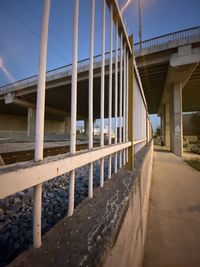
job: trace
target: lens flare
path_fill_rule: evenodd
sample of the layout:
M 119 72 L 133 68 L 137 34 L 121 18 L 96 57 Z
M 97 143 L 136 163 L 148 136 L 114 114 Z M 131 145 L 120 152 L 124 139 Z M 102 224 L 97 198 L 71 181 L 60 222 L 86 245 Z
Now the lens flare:
M 121 12 L 122 14 L 131 2 L 133 0 L 127 0 L 127 1 L 121 9 Z
M 0 68 L 4 67 L 3 66 L 3 61 L 1 57 L 0 59 Z
M 14 83 L 15 81 L 14 77 L 12 76 L 5 66 L 5 65 L 2 58 L 0 56 L 0 70 L 2 70 L 5 75 L 11 83 Z

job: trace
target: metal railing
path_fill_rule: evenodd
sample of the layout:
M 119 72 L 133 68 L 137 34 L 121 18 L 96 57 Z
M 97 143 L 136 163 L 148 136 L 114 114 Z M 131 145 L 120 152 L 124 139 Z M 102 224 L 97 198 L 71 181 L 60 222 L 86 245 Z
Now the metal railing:
M 0 87 L 0 93 L 4 93 L 8 88 L 15 88 L 25 86 L 28 84 L 36 84 L 38 79 L 38 75 L 34 75 L 27 78 L 22 79 L 15 82 L 6 84 Z M 46 73 L 46 80 L 49 81 L 49 79 L 53 79 L 55 76 L 55 75 L 59 74 L 59 77 L 64 77 L 73 75 L 72 74 L 72 64 L 68 64 L 48 71 Z M 78 61 L 77 66 L 78 64 L 78 73 L 85 71 L 88 71 L 89 65 L 89 58 L 85 59 Z M 93 63 L 94 61 L 94 68 L 99 68 L 101 65 L 101 54 L 94 56 Z M 109 56 L 110 52 L 106 52 L 105 55 L 105 59 L 107 65 L 109 62 Z
M 150 48 L 164 45 L 170 42 L 177 41 L 181 40 L 182 39 L 190 38 L 198 36 L 200 36 L 200 26 L 196 26 L 198 27 L 195 27 L 178 31 L 171 33 L 163 35 L 153 38 L 146 40 L 140 43 L 141 42 L 137 43 L 134 44 L 134 48 L 135 52 L 137 52 L 141 49 L 146 49 Z
M 94 149 L 93 141 L 93 77 L 95 57 L 94 56 L 94 32 L 95 0 L 91 0 L 90 41 L 90 59 L 79 62 L 79 66 L 85 66 L 85 61 L 89 66 L 89 84 L 88 93 L 89 99 L 88 103 L 89 145 L 88 149 L 80 152 L 76 152 L 76 126 L 77 104 L 77 76 L 78 70 L 77 65 L 79 4 L 79 0 L 75 0 L 74 13 L 73 59 L 73 64 L 65 67 L 65 71 L 70 67 L 72 79 L 71 88 L 71 123 L 70 146 L 70 153 L 43 159 L 44 135 L 45 90 L 46 74 L 46 59 L 47 43 L 48 23 L 50 7 L 50 0 L 44 0 L 44 12 L 42 26 L 40 50 L 40 60 L 37 90 L 36 121 L 35 140 L 35 160 L 29 162 L 17 164 L 14 166 L 0 168 L 0 198 L 4 198 L 17 192 L 33 187 L 34 191 L 33 239 L 34 247 L 41 247 L 41 241 L 42 183 L 63 174 L 69 172 L 70 181 L 69 186 L 68 216 L 72 216 L 74 209 L 75 175 L 75 170 L 80 167 L 89 164 L 88 197 L 93 198 L 93 162 L 100 159 L 100 186 L 104 187 L 104 157 L 109 157 L 109 173 L 108 177 L 110 180 L 112 173 L 112 169 L 111 162 L 113 157 L 114 161 L 114 172 L 126 164 L 132 168 L 133 156 L 131 149 L 133 150 L 135 145 L 142 143 L 142 146 L 151 140 L 152 134 L 150 121 L 148 116 L 147 107 L 138 74 L 138 71 L 134 72 L 135 65 L 132 52 L 133 44 L 128 39 L 118 4 L 116 0 L 102 0 L 102 38 L 101 69 L 101 85 L 100 116 L 101 121 L 100 136 L 100 147 Z M 109 121 L 108 146 L 104 140 L 105 72 L 105 61 L 109 59 L 109 80 L 108 113 Z M 134 141 L 133 126 L 133 117 L 134 111 L 133 95 L 134 87 L 133 76 L 138 88 L 137 92 L 139 105 L 138 106 L 138 114 L 142 114 L 137 119 L 142 120 L 143 126 L 140 125 L 142 134 L 137 136 L 137 140 Z M 110 38 L 110 50 L 106 55 L 105 50 L 105 33 L 106 29 L 105 18 L 106 2 L 110 12 L 110 24 L 109 28 Z M 115 28 L 115 59 L 112 55 L 113 47 L 113 31 Z M 113 144 L 111 137 L 111 128 L 115 128 L 115 139 Z M 58 72 L 61 68 L 48 72 L 47 77 Z M 113 69 L 114 71 L 115 86 L 113 89 Z M 115 117 L 115 122 L 112 126 L 112 118 Z M 112 103 L 114 103 L 114 112 L 112 113 Z M 140 111 L 140 105 L 142 105 L 142 111 Z
M 193 37 L 200 36 L 200 26 L 199 26 L 191 28 L 163 35 L 143 41 L 142 43 L 139 42 L 134 44 L 134 50 L 137 54 L 142 47 L 142 49 L 146 49 L 150 48 L 164 45 L 170 42 Z M 29 83 L 36 83 L 37 81 L 38 75 L 34 75 L 17 81 L 16 82 L 7 84 L 0 87 L 0 93 L 2 92 L 3 93 L 6 89 L 11 87 L 14 88 Z M 64 76 L 70 76 L 72 72 L 72 64 L 68 64 L 46 72 L 46 78 L 48 82 L 48 79 L 57 74 L 64 74 Z M 88 67 L 89 65 L 89 58 L 78 61 L 78 72 L 85 71 L 84 67 Z M 99 67 L 99 63 L 101 63 L 101 54 L 94 56 L 94 66 Z M 106 52 L 105 55 L 105 59 L 109 61 L 109 58 L 110 52 Z M 112 51 L 115 52 L 115 50 Z

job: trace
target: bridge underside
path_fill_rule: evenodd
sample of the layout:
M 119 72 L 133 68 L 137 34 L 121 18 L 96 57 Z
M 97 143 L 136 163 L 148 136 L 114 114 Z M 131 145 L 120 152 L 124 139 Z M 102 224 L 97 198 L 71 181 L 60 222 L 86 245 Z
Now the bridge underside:
M 46 97 L 45 101 L 46 111 L 46 119 L 53 120 L 63 121 L 65 116 L 70 116 L 71 108 L 71 76 L 66 76 L 61 78 L 49 81 L 47 82 L 46 91 Z M 36 92 L 37 88 L 35 83 L 33 86 L 27 87 L 18 91 L 15 91 L 13 99 L 11 103 L 5 104 L 5 98 L 0 96 L 0 112 L 5 113 L 17 115 L 27 116 L 27 107 L 31 107 L 36 105 Z M 77 100 L 77 115 L 78 119 L 83 119 L 88 118 L 88 97 L 89 99 L 88 90 L 89 86 L 88 77 L 88 71 L 84 71 L 86 72 L 79 73 L 78 77 Z M 94 92 L 93 96 L 94 102 L 94 119 L 100 118 L 100 98 L 101 88 L 100 69 L 95 69 L 93 87 L 94 85 Z M 106 72 L 105 79 L 105 117 L 108 117 L 108 97 L 109 77 L 108 72 Z M 114 73 L 113 76 L 113 84 L 112 88 L 113 100 L 113 116 L 114 114 L 114 102 L 115 84 Z
M 8 137 L 12 139 L 33 138 L 35 131 L 35 117 L 37 88 L 37 77 L 34 77 L 34 80 L 28 79 L 23 81 L 19 81 L 17 86 L 10 85 L 6 87 L 6 91 L 4 87 L 4 93 L 0 92 L 0 137 Z M 61 139 L 69 138 L 71 126 L 70 118 L 71 110 L 71 73 L 66 74 L 66 71 L 63 71 L 47 77 L 46 87 L 45 108 L 45 138 L 46 140 L 59 137 Z M 77 92 L 77 120 L 84 120 L 84 130 L 86 137 L 88 134 L 88 118 L 89 82 L 88 78 L 89 76 L 88 66 L 81 66 L 78 73 Z M 93 117 L 94 121 L 100 118 L 101 76 L 101 68 L 98 61 L 94 69 L 94 75 L 93 84 L 94 88 L 93 95 Z M 104 117 L 108 119 L 109 79 L 109 69 L 107 65 L 105 68 L 105 92 Z M 115 83 L 114 64 L 113 64 L 112 87 L 112 115 L 114 118 L 115 98 Z M 120 73 L 118 73 L 118 97 L 120 94 Z M 118 115 L 119 113 L 119 96 L 118 98 Z
M 178 47 L 161 53 L 156 53 L 148 55 L 137 57 L 136 59 L 145 95 L 148 105 L 148 110 L 150 114 L 156 114 L 160 113 L 161 101 L 163 97 L 167 98 L 169 96 L 164 96 L 164 91 L 166 84 L 170 78 L 171 72 L 170 60 L 173 53 L 178 53 Z M 184 73 L 194 64 L 188 64 L 183 71 L 183 67 L 175 70 L 173 74 L 175 76 L 180 77 L 180 82 L 185 81 L 185 78 L 188 78 L 183 90 L 182 95 L 182 112 L 200 111 L 200 64 L 195 68 L 191 75 L 183 77 Z M 171 85 L 174 83 L 171 81 Z
M 197 37 L 194 43 L 184 39 L 180 43 L 176 42 L 169 48 L 162 51 L 159 47 L 151 48 L 150 50 L 146 49 L 142 50 L 137 58 L 137 63 L 143 86 L 144 92 L 148 105 L 148 112 L 152 114 L 158 113 L 161 117 L 161 134 L 165 144 L 168 147 L 178 156 L 182 156 L 183 144 L 183 123 L 182 112 L 189 112 L 200 111 L 200 36 Z M 196 125 L 197 133 L 198 131 L 200 136 L 200 126 Z

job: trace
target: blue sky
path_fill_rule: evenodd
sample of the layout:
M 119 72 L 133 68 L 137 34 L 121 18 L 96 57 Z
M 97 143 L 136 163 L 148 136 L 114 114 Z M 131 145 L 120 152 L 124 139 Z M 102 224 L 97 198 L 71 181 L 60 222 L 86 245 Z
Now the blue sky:
M 6 69 L 10 73 L 10 78 L 14 81 L 36 74 L 38 70 L 38 58 L 39 40 L 43 1 L 41 0 L 0 0 L 0 31 L 1 35 L 0 50 L 0 56 Z M 141 0 L 142 16 L 143 40 L 167 33 L 195 26 L 200 25 L 200 0 Z M 72 48 L 73 16 L 74 0 L 51 0 L 51 8 L 49 32 L 49 43 L 47 65 L 48 70 L 62 66 L 71 62 Z M 79 51 L 78 58 L 83 59 L 89 57 L 90 0 L 80 0 L 79 35 Z M 127 24 L 129 34 L 133 33 L 135 42 L 138 42 L 138 0 L 133 0 L 123 14 Z M 95 54 L 99 54 L 101 50 L 101 0 L 96 0 L 95 17 Z M 0 68 L 0 86 L 9 83 L 9 79 Z M 106 29 L 106 48 L 108 51 L 109 45 L 109 26 Z M 109 13 L 107 9 L 106 17 L 107 25 L 109 24 Z M 119 5 L 122 6 L 127 0 L 119 0 Z M 153 118 L 154 126 L 160 122 Z

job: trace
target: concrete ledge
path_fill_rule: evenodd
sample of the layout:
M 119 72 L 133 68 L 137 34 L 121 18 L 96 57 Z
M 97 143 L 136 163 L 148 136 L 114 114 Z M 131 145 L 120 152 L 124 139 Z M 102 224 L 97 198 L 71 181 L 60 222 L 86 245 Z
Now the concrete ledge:
M 146 236 L 147 219 L 149 199 L 152 172 L 153 154 L 153 144 L 151 144 L 149 148 L 142 149 L 138 154 L 136 165 L 138 169 L 137 177 L 131 190 L 129 194 L 129 200 L 126 206 L 126 212 L 117 237 L 116 241 L 113 245 L 109 250 L 107 255 L 104 260 L 103 267 L 114 267 L 118 266 L 129 267 L 138 267 L 142 266 L 143 259 L 144 253 L 144 248 Z
M 43 237 L 43 246 L 39 249 L 31 248 L 23 253 L 10 264 L 10 266 L 68 266 L 72 267 L 79 266 L 137 266 L 141 266 L 146 228 L 146 217 L 148 205 L 152 163 L 152 145 L 144 148 L 142 152 L 138 153 L 138 157 L 143 158 L 143 162 L 138 159 L 137 168 L 134 172 L 122 170 L 113 176 L 111 180 L 106 180 L 104 188 L 97 188 L 94 193 L 94 199 L 86 199 L 77 207 L 73 216 L 69 218 L 64 218 L 51 230 Z

